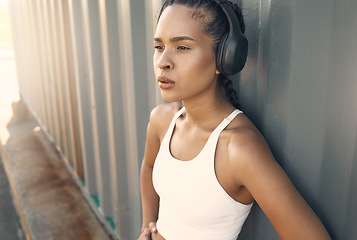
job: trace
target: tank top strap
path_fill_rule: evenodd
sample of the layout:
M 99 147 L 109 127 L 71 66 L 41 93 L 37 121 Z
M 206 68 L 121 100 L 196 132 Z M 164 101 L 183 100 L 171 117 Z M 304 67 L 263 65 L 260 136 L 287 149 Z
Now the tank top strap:
M 235 109 L 230 115 L 223 119 L 223 121 L 215 128 L 210 137 L 208 141 L 210 142 L 207 145 L 211 146 L 208 148 L 212 150 L 215 151 L 218 140 L 220 134 L 231 122 L 238 114 L 242 113 L 243 112 L 238 109 Z
M 178 118 L 181 116 L 185 109 L 185 107 L 183 107 L 177 112 L 176 112 L 170 124 L 170 127 L 168 128 L 174 128 L 175 125 Z
M 237 109 L 235 110 L 227 117 L 223 119 L 223 120 L 216 128 L 213 132 L 213 136 L 214 135 L 216 134 L 219 135 L 223 129 L 225 129 L 231 122 L 239 113 L 241 113 L 243 112 Z
M 163 143 L 166 142 L 168 143 L 170 140 L 172 136 L 173 130 L 175 126 L 177 119 L 181 116 L 185 109 L 183 106 L 179 111 L 175 113 L 174 117 L 173 117 L 166 134 L 163 140 Z

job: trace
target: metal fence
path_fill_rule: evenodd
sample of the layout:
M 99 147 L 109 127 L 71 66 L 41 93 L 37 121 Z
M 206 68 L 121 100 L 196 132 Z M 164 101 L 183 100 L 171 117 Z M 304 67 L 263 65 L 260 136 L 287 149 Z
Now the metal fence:
M 139 170 L 144 148 L 147 122 L 150 110 L 161 101 L 156 89 L 152 69 L 152 41 L 156 14 L 161 4 L 161 0 L 11 0 L 11 8 L 17 65 L 21 96 L 62 152 L 73 171 L 81 180 L 82 188 L 97 206 L 100 213 L 124 240 L 136 239 L 141 228 L 141 213 L 139 183 Z M 304 197 L 320 217 L 334 239 L 356 239 L 357 204 L 357 121 L 356 99 L 357 27 L 357 1 L 351 0 L 310 0 L 306 1 L 298 0 L 240 0 L 235 2 L 242 5 L 247 27 L 247 36 L 250 43 L 247 65 L 241 74 L 233 77 L 244 111 L 264 134 L 274 154 Z M 255 206 L 244 227 L 240 239 L 278 239 L 277 234 L 259 207 Z

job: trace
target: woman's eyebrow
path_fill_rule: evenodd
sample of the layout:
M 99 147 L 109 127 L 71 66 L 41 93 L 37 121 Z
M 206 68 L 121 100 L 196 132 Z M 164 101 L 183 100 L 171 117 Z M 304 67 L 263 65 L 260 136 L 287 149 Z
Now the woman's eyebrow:
M 175 42 L 187 40 L 188 41 L 192 41 L 196 42 L 196 40 L 190 37 L 186 36 L 176 36 L 178 37 L 174 37 L 170 38 L 170 42 Z M 154 40 L 156 42 L 161 42 L 163 41 L 159 38 L 155 37 Z
M 170 41 L 173 42 L 181 41 L 185 40 L 192 41 L 197 41 L 192 38 L 187 36 L 179 36 L 177 37 L 170 38 Z

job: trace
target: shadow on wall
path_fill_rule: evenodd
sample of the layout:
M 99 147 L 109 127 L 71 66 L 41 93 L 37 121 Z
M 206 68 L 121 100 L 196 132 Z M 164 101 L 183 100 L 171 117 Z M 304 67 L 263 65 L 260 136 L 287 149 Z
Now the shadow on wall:
M 343 239 L 356 239 L 357 237 L 357 229 L 354 223 L 356 223 L 357 221 L 357 190 L 356 192 L 357 186 L 357 133 L 356 131 L 355 144 L 355 152 L 353 158 L 353 164 L 351 174 L 352 175 L 349 187 L 348 188 L 349 195 L 348 196 L 348 202 L 347 207 L 348 211 L 346 215 L 345 223 L 349 223 L 350 224 L 345 224 L 344 228 L 344 232 Z
M 247 27 L 246 35 L 250 44 L 248 61 L 244 69 L 240 75 L 240 79 L 236 83 L 242 108 L 245 113 L 265 136 L 278 162 L 282 164 L 286 158 L 281 150 L 285 146 L 286 124 L 286 119 L 288 107 L 289 91 L 290 86 L 289 78 L 291 66 L 291 53 L 292 43 L 291 39 L 292 33 L 292 9 L 291 2 L 287 1 L 244 1 L 243 8 L 243 12 Z M 238 239 L 250 240 L 261 239 L 269 240 L 278 239 L 278 236 L 270 222 L 257 204 L 255 204 L 242 230 Z
M 356 65 L 357 61 L 357 36 L 354 30 L 357 29 L 357 17 L 355 14 L 357 7 L 357 1 L 347 1 L 337 2 L 335 3 L 332 39 L 332 44 L 330 52 L 330 58 L 329 73 L 327 91 L 328 100 L 326 106 L 325 135 L 323 149 L 323 161 L 321 166 L 320 187 L 319 197 L 324 200 L 322 207 L 326 212 L 327 226 L 333 239 L 339 239 L 348 240 L 357 239 L 357 232 L 356 228 L 357 222 L 357 110 L 356 106 L 357 100 L 357 83 L 356 79 L 357 73 Z
M 278 1 L 267 2 L 257 1 L 242 1 L 247 27 L 247 36 L 250 41 L 249 58 L 246 67 L 241 74 L 237 85 L 243 110 L 262 132 L 269 144 L 276 159 L 288 174 L 294 184 L 322 221 L 331 235 L 332 239 L 343 240 L 357 239 L 356 227 L 357 221 L 357 145 L 357 110 L 356 105 L 357 77 L 357 35 L 351 29 L 357 29 L 356 1 L 342 1 L 326 0 L 322 6 L 318 0 L 306 1 Z M 255 206 L 245 225 L 239 238 L 245 240 L 268 239 L 278 239 L 276 232 L 260 208 Z

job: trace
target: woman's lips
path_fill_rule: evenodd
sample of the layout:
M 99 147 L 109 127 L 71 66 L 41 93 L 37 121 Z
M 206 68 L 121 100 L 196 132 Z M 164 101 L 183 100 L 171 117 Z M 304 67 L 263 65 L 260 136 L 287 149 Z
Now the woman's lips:
M 157 80 L 158 82 L 159 87 L 162 89 L 166 90 L 171 88 L 174 87 L 175 83 L 174 81 L 170 79 L 163 76 L 159 76 Z

